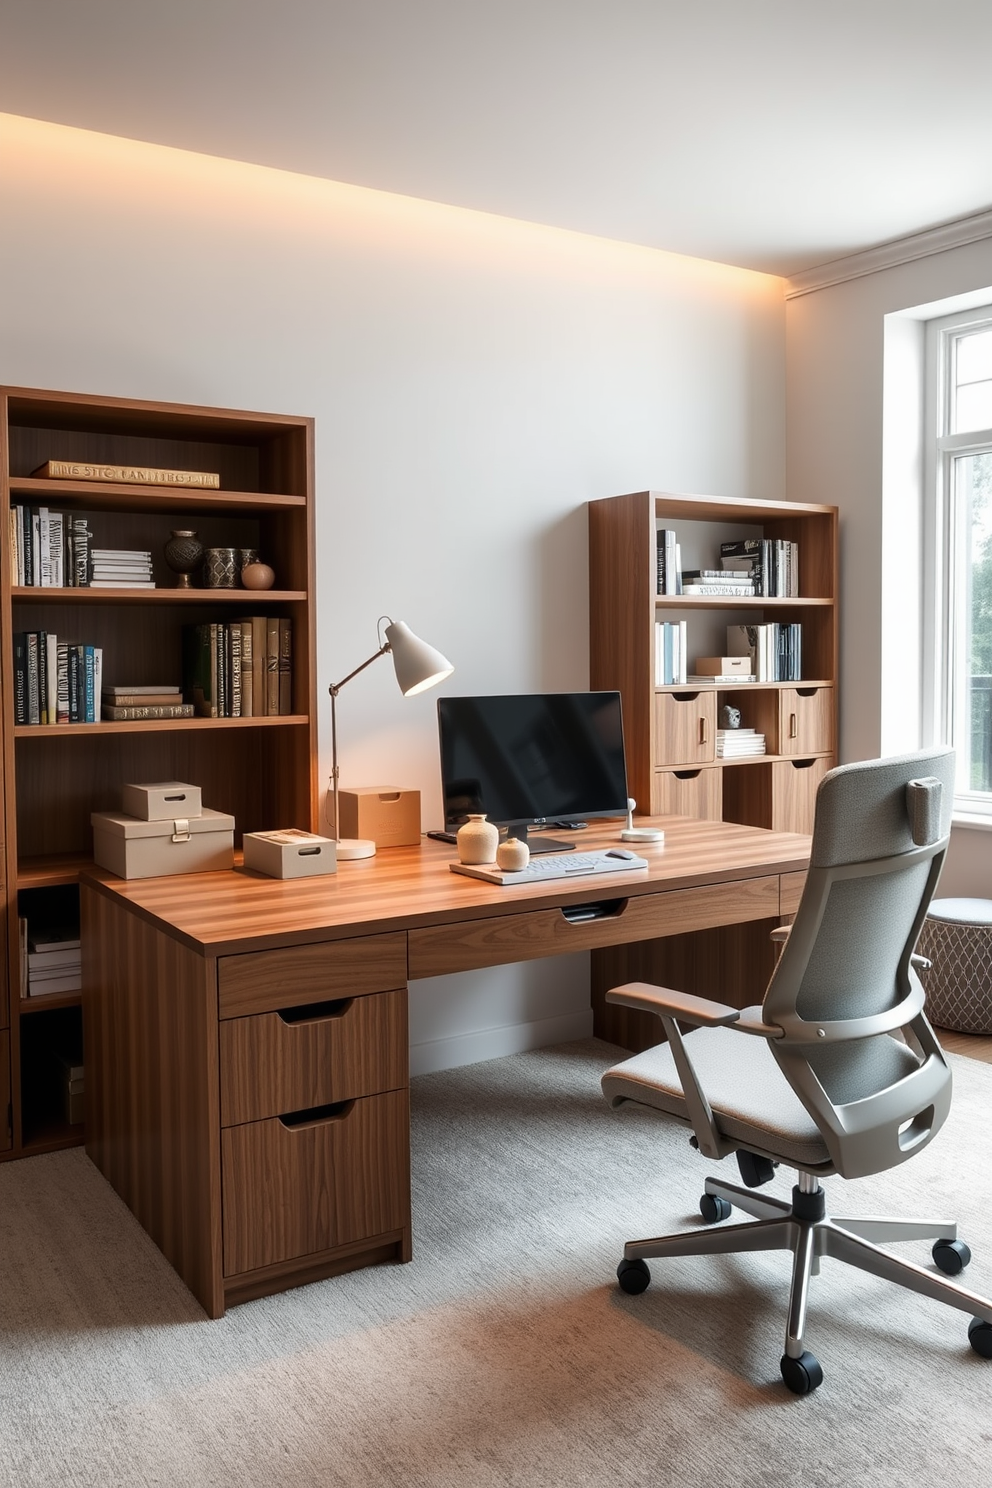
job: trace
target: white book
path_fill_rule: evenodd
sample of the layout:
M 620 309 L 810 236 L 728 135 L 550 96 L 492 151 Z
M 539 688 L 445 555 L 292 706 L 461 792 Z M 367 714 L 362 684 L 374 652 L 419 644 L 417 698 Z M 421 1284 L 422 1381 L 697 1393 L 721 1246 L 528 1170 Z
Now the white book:
M 109 588 L 141 588 L 152 589 L 156 587 L 153 580 L 139 580 L 119 578 L 111 580 L 91 580 L 89 587 Z
M 48 631 L 46 642 L 46 676 L 45 680 L 47 716 L 49 723 L 55 723 L 57 719 L 58 687 L 58 649 L 57 634 Z

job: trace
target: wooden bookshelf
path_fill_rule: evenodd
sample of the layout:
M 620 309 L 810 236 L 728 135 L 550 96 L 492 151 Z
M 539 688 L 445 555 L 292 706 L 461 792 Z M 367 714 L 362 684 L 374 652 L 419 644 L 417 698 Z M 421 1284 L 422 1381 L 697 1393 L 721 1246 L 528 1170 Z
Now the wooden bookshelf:
M 837 509 L 827 506 L 642 492 L 589 502 L 590 686 L 621 691 L 630 788 L 641 813 L 689 815 L 787 831 L 809 832 L 818 781 L 835 762 L 838 635 Z M 686 619 L 690 674 L 697 656 L 725 655 L 727 624 L 776 621 L 802 624 L 802 677 L 795 682 L 655 684 L 655 624 L 658 619 Z M 799 596 L 793 598 L 657 594 L 657 529 L 674 529 L 681 543 L 683 568 L 719 568 L 720 541 L 756 535 L 799 544 Z M 760 757 L 717 759 L 715 739 L 722 707 L 728 703 L 741 710 L 741 723 L 765 735 L 767 753 Z
M 0 476 L 5 514 L 12 506 L 43 507 L 88 518 L 96 546 L 151 550 L 156 589 L 51 588 L 17 584 L 8 520 L 0 537 L 0 610 L 3 638 L 0 678 L 3 806 L 0 869 L 5 913 L 0 919 L 0 1111 L 10 1110 L 10 1132 L 0 1120 L 0 1157 L 14 1157 L 80 1142 L 83 1129 L 65 1121 L 53 1072 L 58 1048 L 81 1038 L 79 994 L 21 997 L 18 914 L 41 917 L 78 892 L 79 875 L 91 861 L 91 811 L 120 809 L 120 786 L 133 781 L 184 779 L 201 785 L 204 804 L 235 816 L 238 846 L 243 832 L 292 825 L 313 831 L 317 825 L 312 419 L 14 388 L 0 389 Z M 185 624 L 238 618 L 247 614 L 281 615 L 293 619 L 292 708 L 291 715 L 15 727 L 12 635 L 19 631 L 48 631 L 75 642 L 103 647 L 103 683 L 182 683 L 181 636 Z M 194 528 L 205 546 L 253 547 L 275 570 L 278 587 L 265 591 L 177 588 L 162 551 L 173 529 Z M 32 475 L 48 459 L 219 472 L 220 489 L 41 478 Z

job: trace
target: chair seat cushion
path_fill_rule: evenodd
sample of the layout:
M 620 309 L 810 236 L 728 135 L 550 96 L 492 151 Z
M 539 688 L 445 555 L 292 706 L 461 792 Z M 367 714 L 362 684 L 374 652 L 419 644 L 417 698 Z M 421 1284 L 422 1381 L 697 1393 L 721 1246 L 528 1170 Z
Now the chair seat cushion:
M 720 1027 L 696 1029 L 686 1040 L 686 1048 L 722 1134 L 734 1142 L 792 1164 L 820 1169 L 830 1163 L 829 1152 L 817 1127 L 783 1075 L 763 1039 Z M 614 1108 L 630 1101 L 664 1112 L 688 1122 L 689 1115 L 669 1043 L 662 1044 L 637 1054 L 608 1070 L 602 1078 L 603 1093 Z

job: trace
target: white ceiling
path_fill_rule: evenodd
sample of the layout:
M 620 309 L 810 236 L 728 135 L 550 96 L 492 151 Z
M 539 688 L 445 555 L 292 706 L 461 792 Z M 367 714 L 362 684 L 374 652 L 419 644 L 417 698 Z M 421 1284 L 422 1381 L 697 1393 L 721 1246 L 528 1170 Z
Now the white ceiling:
M 507 215 L 778 273 L 790 274 L 865 247 L 992 206 L 992 0 L 687 0 L 264 0 L 0 0 L 0 106 L 4 111 Z

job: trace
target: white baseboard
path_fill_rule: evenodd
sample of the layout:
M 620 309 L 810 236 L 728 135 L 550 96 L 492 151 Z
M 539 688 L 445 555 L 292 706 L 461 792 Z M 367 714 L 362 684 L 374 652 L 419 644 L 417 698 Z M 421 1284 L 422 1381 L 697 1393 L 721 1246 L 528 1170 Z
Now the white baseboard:
M 410 1051 L 410 1076 L 432 1073 L 553 1044 L 586 1038 L 592 1036 L 592 1009 L 530 1022 L 477 1031 L 448 1038 L 412 1045 Z

